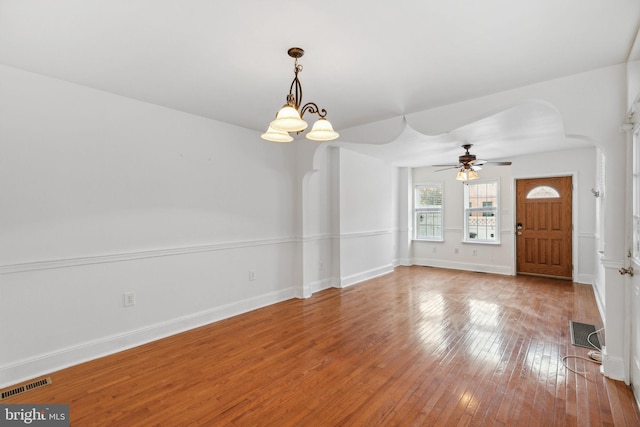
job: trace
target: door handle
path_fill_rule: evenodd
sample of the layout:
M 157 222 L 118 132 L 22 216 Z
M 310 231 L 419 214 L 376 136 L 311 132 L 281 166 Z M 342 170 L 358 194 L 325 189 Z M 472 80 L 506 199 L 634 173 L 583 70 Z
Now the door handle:
M 631 266 L 627 268 L 623 268 L 625 267 L 619 269 L 619 273 L 622 275 L 628 274 L 629 275 L 632 277 L 633 277 L 634 273 L 633 267 Z
M 521 231 L 517 231 L 516 235 L 520 236 L 521 234 L 522 236 L 522 232 Z

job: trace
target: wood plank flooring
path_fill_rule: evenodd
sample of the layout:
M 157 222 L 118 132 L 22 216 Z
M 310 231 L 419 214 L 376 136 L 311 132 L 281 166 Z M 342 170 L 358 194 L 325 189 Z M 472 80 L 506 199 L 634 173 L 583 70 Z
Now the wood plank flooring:
M 294 299 L 51 374 L 53 384 L 3 401 L 2 403 L 70 403 L 71 426 L 216 426 L 220 425 L 333 426 L 640 426 L 640 415 L 629 387 L 601 376 L 597 363 L 571 358 L 566 361 L 571 368 L 587 373 L 581 376 L 564 368 L 561 358 L 566 355 L 586 356 L 588 349 L 570 344 L 569 320 L 602 325 L 591 286 L 537 277 L 505 276 L 421 267 L 398 267 L 394 273 L 347 288 L 324 290 L 305 300 Z

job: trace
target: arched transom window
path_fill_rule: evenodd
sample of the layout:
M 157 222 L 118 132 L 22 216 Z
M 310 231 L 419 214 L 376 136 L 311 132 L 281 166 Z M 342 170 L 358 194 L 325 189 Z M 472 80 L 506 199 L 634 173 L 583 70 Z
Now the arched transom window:
M 527 199 L 548 198 L 559 198 L 560 194 L 554 188 L 547 186 L 538 186 L 529 191 L 526 197 Z

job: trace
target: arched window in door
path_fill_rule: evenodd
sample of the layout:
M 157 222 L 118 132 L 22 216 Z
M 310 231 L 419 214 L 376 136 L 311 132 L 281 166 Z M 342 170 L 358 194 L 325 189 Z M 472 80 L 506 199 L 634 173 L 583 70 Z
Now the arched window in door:
M 551 187 L 547 186 L 538 186 L 529 191 L 526 196 L 527 199 L 548 198 L 560 198 L 558 191 Z

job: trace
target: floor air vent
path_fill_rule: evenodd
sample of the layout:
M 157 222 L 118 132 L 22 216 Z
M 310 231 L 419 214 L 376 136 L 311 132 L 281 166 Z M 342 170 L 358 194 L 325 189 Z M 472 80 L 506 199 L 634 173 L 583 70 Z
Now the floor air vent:
M 2 391 L 0 395 L 0 400 L 4 400 L 17 395 L 42 387 L 52 383 L 50 376 L 45 378 L 34 381 L 33 382 Z
M 601 350 L 601 342 L 600 335 L 595 326 L 596 325 L 586 324 L 578 322 L 570 321 L 571 342 L 574 345 L 588 348 Z

